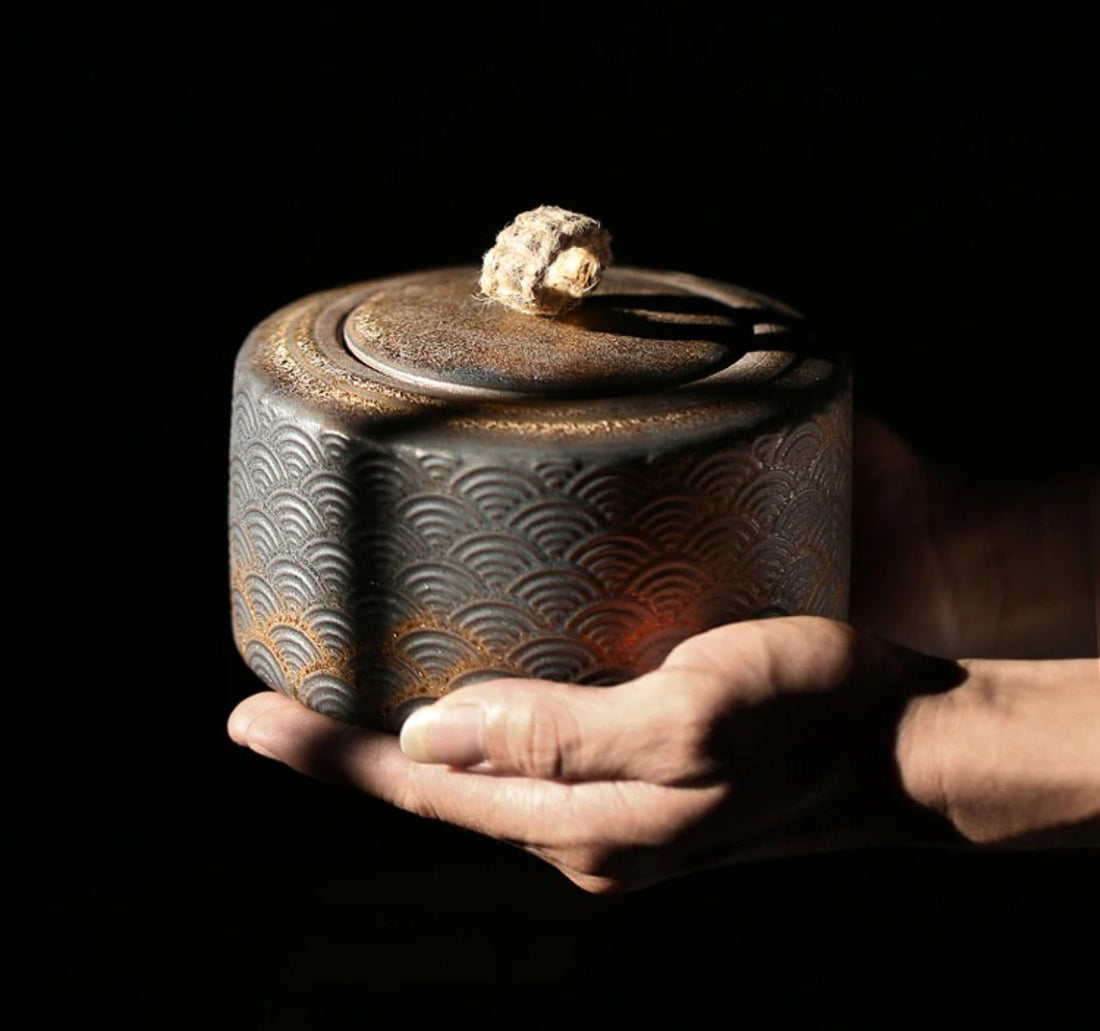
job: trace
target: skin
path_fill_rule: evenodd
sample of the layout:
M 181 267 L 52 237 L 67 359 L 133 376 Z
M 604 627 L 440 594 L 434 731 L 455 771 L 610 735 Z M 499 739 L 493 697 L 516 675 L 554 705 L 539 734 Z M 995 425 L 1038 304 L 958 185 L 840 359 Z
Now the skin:
M 484 682 L 454 692 L 409 718 L 399 738 L 337 723 L 271 691 L 244 699 L 228 720 L 231 739 L 308 775 L 349 785 L 421 816 L 443 820 L 519 845 L 591 893 L 628 890 L 718 864 L 871 844 L 997 848 L 1100 844 L 1100 662 L 1096 658 L 1096 483 L 1085 479 L 982 490 L 929 465 L 879 422 L 860 420 L 856 431 L 852 623 L 809 617 L 777 618 L 722 626 L 685 641 L 652 673 L 610 689 L 520 680 Z

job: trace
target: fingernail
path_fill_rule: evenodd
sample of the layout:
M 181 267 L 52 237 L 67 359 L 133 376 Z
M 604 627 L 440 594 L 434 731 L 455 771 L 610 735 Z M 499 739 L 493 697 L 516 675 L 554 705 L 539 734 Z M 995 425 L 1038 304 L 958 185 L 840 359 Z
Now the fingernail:
M 447 706 L 431 705 L 417 709 L 404 723 L 399 736 L 400 747 L 407 756 L 417 762 L 443 764 L 464 767 L 474 766 L 486 760 L 483 746 L 484 714 L 482 706 L 472 704 L 456 704 Z

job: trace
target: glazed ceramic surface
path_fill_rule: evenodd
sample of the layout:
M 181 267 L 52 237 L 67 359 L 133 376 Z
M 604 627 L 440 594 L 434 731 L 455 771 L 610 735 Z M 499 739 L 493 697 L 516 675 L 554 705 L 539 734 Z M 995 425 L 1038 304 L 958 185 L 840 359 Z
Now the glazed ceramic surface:
M 849 543 L 850 390 L 845 361 L 819 349 L 796 312 L 736 287 L 673 273 L 613 268 L 583 308 L 561 319 L 528 318 L 478 298 L 476 269 L 459 267 L 365 283 L 304 298 L 268 318 L 245 341 L 236 368 L 230 465 L 230 554 L 233 631 L 240 654 L 263 682 L 339 719 L 396 729 L 411 708 L 476 678 L 517 675 L 600 685 L 616 683 L 654 668 L 681 639 L 724 622 L 774 614 L 847 615 Z

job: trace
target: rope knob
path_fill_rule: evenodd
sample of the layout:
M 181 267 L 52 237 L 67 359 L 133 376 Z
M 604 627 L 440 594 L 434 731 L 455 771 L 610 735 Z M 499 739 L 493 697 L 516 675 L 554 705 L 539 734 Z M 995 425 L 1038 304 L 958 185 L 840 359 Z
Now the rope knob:
M 544 205 L 520 214 L 497 235 L 495 245 L 484 255 L 479 285 L 482 296 L 522 313 L 532 315 L 560 315 L 574 308 L 598 285 L 602 269 L 612 261 L 611 236 L 595 219 L 557 207 Z

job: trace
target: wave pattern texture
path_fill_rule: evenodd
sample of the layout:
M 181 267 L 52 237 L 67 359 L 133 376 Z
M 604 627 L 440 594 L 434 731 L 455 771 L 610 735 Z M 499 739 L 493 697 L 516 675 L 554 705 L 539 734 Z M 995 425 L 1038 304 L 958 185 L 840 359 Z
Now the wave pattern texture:
M 518 675 L 611 685 L 652 669 L 684 638 L 723 623 L 767 614 L 804 613 L 844 619 L 847 607 L 849 516 L 849 426 L 846 402 L 836 401 L 794 426 L 698 451 L 682 450 L 623 462 L 562 456 L 549 444 L 524 459 L 456 448 L 448 453 L 354 439 L 339 429 L 311 428 L 245 384 L 235 395 L 230 465 L 230 553 L 233 632 L 241 654 L 262 682 L 338 719 L 393 728 L 410 705 L 484 676 Z

